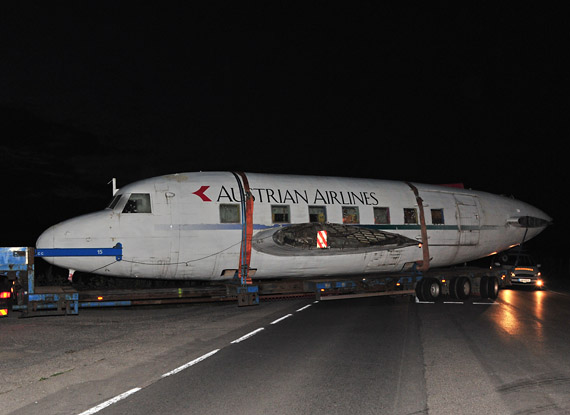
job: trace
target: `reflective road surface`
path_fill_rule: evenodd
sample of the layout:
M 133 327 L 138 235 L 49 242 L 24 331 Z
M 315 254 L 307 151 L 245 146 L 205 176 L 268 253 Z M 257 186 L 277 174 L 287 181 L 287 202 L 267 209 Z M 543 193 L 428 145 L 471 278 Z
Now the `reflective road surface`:
M 245 309 L 228 304 L 153 309 L 85 310 L 77 317 L 0 321 L 9 336 L 0 339 L 0 353 L 8 352 L 12 343 L 25 356 L 25 342 L 33 342 L 33 330 L 43 335 L 43 346 L 37 342 L 32 345 L 38 350 L 45 346 L 45 357 L 32 356 L 33 364 L 23 368 L 29 377 L 9 379 L 10 391 L 0 395 L 14 414 L 50 413 L 103 414 L 228 414 L 482 414 L 549 414 L 570 413 L 570 300 L 569 294 L 546 291 L 502 290 L 496 303 L 481 302 L 418 304 L 407 298 L 372 298 L 314 302 L 310 299 L 269 303 Z M 14 371 L 18 357 L 12 353 L 8 368 Z M 40 375 L 42 364 L 54 366 Z M 77 335 L 67 343 L 61 337 Z

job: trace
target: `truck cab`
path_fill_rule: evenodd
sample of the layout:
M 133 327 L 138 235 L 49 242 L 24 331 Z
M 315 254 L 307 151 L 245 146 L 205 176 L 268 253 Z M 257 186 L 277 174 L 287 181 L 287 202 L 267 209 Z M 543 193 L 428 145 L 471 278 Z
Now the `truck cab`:
M 530 254 L 516 251 L 511 251 L 498 254 L 493 257 L 492 261 L 491 268 L 497 271 L 500 276 L 501 287 L 522 286 L 527 286 L 539 289 L 543 289 L 544 283 L 540 269 L 541 265 L 537 263 Z

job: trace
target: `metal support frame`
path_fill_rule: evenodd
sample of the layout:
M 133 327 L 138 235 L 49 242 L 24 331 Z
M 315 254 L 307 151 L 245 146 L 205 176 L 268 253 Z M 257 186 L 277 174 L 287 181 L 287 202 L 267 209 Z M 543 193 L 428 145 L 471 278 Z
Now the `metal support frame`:
M 309 281 L 306 283 L 309 288 L 315 292 L 316 301 L 336 300 L 382 296 L 390 296 L 413 295 L 415 292 L 413 288 L 416 280 L 415 275 L 400 276 L 399 274 L 392 276 L 373 276 L 364 279 L 356 278 L 332 280 L 319 280 Z
M 115 256 L 117 261 L 122 260 L 122 246 L 119 242 L 112 248 L 67 248 L 41 249 L 37 251 L 30 247 L 20 247 L 0 248 L 0 272 L 14 273 L 21 288 L 16 297 L 17 304 L 13 305 L 12 310 L 22 311 L 22 317 L 26 317 L 50 315 L 77 315 L 79 307 L 79 293 L 70 287 L 35 287 L 35 272 L 34 257 L 102 256 Z
M 237 287 L 237 292 L 238 306 L 244 306 L 259 305 L 259 299 L 258 286 L 254 285 L 243 286 Z
M 78 293 L 71 289 L 65 290 L 60 287 L 54 292 L 49 292 L 44 290 L 36 289 L 35 284 L 35 279 L 34 248 L 24 247 L 12 247 L 10 248 L 0 248 L 0 271 L 4 271 L 9 273 L 13 273 L 21 288 L 14 299 L 18 303 L 13 305 L 12 309 L 22 311 L 22 317 L 49 315 L 57 314 L 61 315 L 78 313 Z

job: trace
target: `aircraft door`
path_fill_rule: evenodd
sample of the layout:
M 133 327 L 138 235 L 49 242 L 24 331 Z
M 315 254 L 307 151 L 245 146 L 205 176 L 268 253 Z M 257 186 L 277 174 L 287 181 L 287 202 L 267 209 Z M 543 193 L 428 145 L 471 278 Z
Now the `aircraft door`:
M 176 195 L 174 186 L 168 183 L 157 183 L 155 186 L 155 201 L 160 210 L 161 215 L 165 223 L 160 224 L 157 228 L 158 232 L 162 233 L 161 239 L 169 248 L 170 253 L 168 263 L 165 263 L 163 270 L 163 277 L 170 278 L 175 278 L 178 266 L 177 265 L 179 259 L 180 243 L 180 232 L 178 224 L 177 204 L 175 202 Z
M 425 190 L 420 193 L 426 207 L 426 214 L 432 219 L 428 219 L 430 244 L 442 246 L 457 246 L 459 243 L 459 238 L 458 231 L 450 218 L 456 217 L 457 203 L 452 192 Z M 446 213 L 443 214 L 444 220 L 438 223 L 434 222 L 433 211 L 430 212 L 431 209 L 439 210 L 443 209 L 448 213 L 450 217 L 446 219 Z
M 459 231 L 459 244 L 465 246 L 476 245 L 479 243 L 480 231 L 480 211 L 478 206 L 479 204 L 477 198 L 474 196 L 459 194 L 455 194 L 457 209 L 457 219 Z

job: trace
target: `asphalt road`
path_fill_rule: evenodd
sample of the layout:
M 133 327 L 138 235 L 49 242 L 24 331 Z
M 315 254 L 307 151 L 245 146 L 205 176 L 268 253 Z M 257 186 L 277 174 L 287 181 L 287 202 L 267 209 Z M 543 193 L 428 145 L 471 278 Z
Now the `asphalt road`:
M 317 302 L 302 300 L 268 303 L 246 309 L 227 304 L 136 310 L 82 310 L 78 317 L 0 321 L 0 327 L 7 327 L 0 341 L 0 353 L 4 356 L 15 342 L 31 360 L 13 357 L 1 363 L 2 373 L 13 373 L 23 363 L 27 378 L 8 378 L 9 392 L 0 393 L 0 402 L 14 414 L 156 414 L 161 413 L 194 414 L 385 414 L 517 414 L 528 413 L 553 414 L 570 413 L 570 295 L 546 291 L 503 290 L 497 302 L 479 304 L 476 300 L 463 303 L 416 304 L 405 299 L 373 298 Z M 31 340 L 36 353 L 25 352 L 25 344 Z M 43 341 L 34 336 L 33 331 L 43 334 Z

